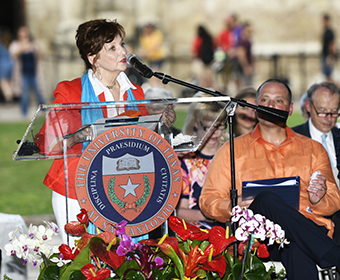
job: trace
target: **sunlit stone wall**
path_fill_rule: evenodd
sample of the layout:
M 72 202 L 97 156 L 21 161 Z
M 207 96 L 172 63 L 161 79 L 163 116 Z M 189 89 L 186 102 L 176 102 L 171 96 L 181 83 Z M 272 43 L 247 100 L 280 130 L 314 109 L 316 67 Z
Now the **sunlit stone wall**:
M 191 43 L 195 35 L 197 24 L 204 24 L 214 37 L 222 30 L 225 17 L 232 12 L 238 14 L 240 21 L 250 21 L 254 28 L 253 39 L 254 53 L 256 57 L 256 73 L 253 86 L 257 87 L 262 81 L 273 76 L 274 72 L 273 55 L 278 55 L 278 75 L 287 78 L 293 90 L 296 101 L 306 88 L 314 82 L 322 80 L 319 64 L 320 42 L 322 29 L 321 16 L 323 12 L 328 12 L 332 17 L 334 27 L 340 26 L 340 1 L 334 0 L 218 0 L 47 0 L 26 0 L 26 6 L 28 22 L 34 36 L 44 52 L 44 64 L 46 76 L 46 90 L 52 93 L 57 82 L 63 79 L 69 79 L 82 75 L 83 65 L 76 50 L 74 37 L 76 28 L 80 23 L 90 19 L 99 18 L 116 18 L 127 30 L 127 41 L 132 42 L 136 41 L 136 29 L 148 21 L 154 22 L 164 33 L 166 39 L 165 43 L 169 60 L 165 66 L 164 72 L 180 80 L 189 80 L 192 75 L 191 68 Z M 180 95 L 183 88 L 179 86 L 168 85 L 175 91 L 176 95 Z M 235 88 L 231 82 L 230 87 L 230 95 L 235 94 Z M 340 75 L 337 68 L 334 78 L 340 82 Z

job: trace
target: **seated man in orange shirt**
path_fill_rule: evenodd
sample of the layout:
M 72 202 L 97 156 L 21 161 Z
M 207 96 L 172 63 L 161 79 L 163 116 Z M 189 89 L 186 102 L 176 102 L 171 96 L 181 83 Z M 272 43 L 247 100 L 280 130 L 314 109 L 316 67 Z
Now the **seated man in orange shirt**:
M 235 139 L 235 179 L 237 192 L 241 195 L 243 181 L 277 178 L 282 177 L 300 176 L 301 183 L 300 192 L 300 210 L 298 211 L 288 205 L 278 196 L 270 192 L 264 192 L 260 194 L 252 201 L 242 201 L 242 197 L 238 196 L 238 205 L 242 207 L 249 207 L 255 213 L 261 214 L 279 225 L 285 230 L 286 236 L 290 244 L 279 250 L 277 244 L 269 246 L 270 258 L 281 261 L 286 269 L 288 279 L 318 279 L 317 263 L 320 267 L 325 267 L 335 265 L 340 269 L 340 246 L 331 237 L 334 230 L 331 220 L 325 217 L 330 216 L 340 209 L 340 195 L 334 179 L 327 153 L 321 144 L 304 136 L 295 133 L 283 123 L 271 123 L 258 113 L 259 123 L 252 132 Z M 202 212 L 209 218 L 224 222 L 230 221 L 231 203 L 230 195 L 231 185 L 230 162 L 230 147 L 228 141 L 213 158 L 201 193 L 200 202 Z M 288 86 L 280 80 L 271 79 L 265 82 L 258 88 L 256 99 L 256 104 L 287 111 L 291 114 L 293 110 L 291 92 Z M 311 175 L 316 171 L 320 171 L 321 175 L 311 181 Z

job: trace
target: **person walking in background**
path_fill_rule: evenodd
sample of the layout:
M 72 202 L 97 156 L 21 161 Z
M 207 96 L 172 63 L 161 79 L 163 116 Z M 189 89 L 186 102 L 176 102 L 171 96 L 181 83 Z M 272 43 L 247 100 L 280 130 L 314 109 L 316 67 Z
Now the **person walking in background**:
M 254 73 L 254 59 L 252 53 L 252 45 L 251 38 L 252 32 L 252 28 L 251 23 L 247 22 L 243 25 L 243 29 L 238 43 L 237 50 L 237 62 L 239 66 L 239 72 L 240 70 L 239 77 L 240 80 L 239 85 L 240 87 L 247 86 L 251 86 Z
M 238 89 L 240 88 L 240 80 L 235 74 L 235 70 L 238 66 L 237 48 L 241 35 L 242 31 L 242 26 L 238 22 L 238 18 L 236 14 L 233 14 L 226 17 L 224 21 L 225 26 L 223 30 L 218 34 L 214 40 L 217 50 L 216 56 L 221 56 L 221 50 L 224 54 L 224 67 L 217 73 L 218 87 L 223 93 L 227 91 L 229 81 L 234 80 Z
M 206 134 L 216 118 L 218 118 L 213 129 L 201 145 L 202 149 L 195 153 L 180 154 L 179 157 L 181 164 L 183 185 L 181 197 L 177 207 L 177 216 L 182 219 L 190 223 L 194 223 L 200 227 L 209 228 L 215 224 L 213 220 L 207 219 L 201 212 L 199 204 L 199 199 L 204 180 L 208 170 L 211 160 L 218 150 L 227 139 L 225 120 L 227 116 L 225 111 L 220 115 L 223 110 L 225 104 L 217 103 L 203 103 L 197 102 L 190 105 L 185 123 L 183 129 L 183 134 L 196 136 L 196 143 L 200 142 Z M 198 92 L 193 97 L 210 97 L 209 94 Z M 225 225 L 219 223 L 220 227 Z
M 329 15 L 328 14 L 324 14 L 322 18 L 323 25 L 322 44 L 322 72 L 328 82 L 333 82 L 333 80 L 331 76 L 336 62 L 337 57 L 337 48 L 335 38 L 335 34 L 332 28 L 331 27 L 331 19 Z
M 192 66 L 192 70 L 195 75 L 198 79 L 199 83 L 199 86 L 206 88 L 209 87 L 213 87 L 213 80 L 212 73 L 211 64 L 214 58 L 214 52 L 215 46 L 214 48 L 213 38 L 205 27 L 200 24 L 197 29 L 197 34 L 193 42 L 192 47 L 192 51 L 194 59 Z
M 236 109 L 235 112 L 233 131 L 235 137 L 251 132 L 253 130 L 257 123 L 257 119 L 255 114 L 255 110 L 248 107 L 243 107 L 239 105 Z M 242 99 L 246 101 L 251 104 L 255 104 L 256 92 L 255 88 L 250 87 L 246 87 L 239 91 L 235 97 L 235 99 Z
M 139 38 L 139 42 L 140 46 L 138 53 L 139 57 L 146 59 L 149 67 L 155 72 L 161 71 L 165 60 L 164 37 L 163 33 L 158 29 L 156 27 L 153 23 L 146 23 L 142 29 L 142 33 Z M 153 77 L 149 81 L 151 87 L 162 86 L 161 82 L 157 78 Z
M 13 100 L 13 94 L 11 82 L 13 70 L 13 62 L 8 50 L 8 46 L 3 38 L 5 34 L 4 32 L 0 31 L 0 84 L 0 88 L 5 100 L 6 104 L 11 104 Z
M 39 105 L 45 103 L 37 82 L 37 69 L 38 61 L 41 55 L 38 49 L 37 45 L 31 37 L 29 30 L 27 26 L 21 26 L 17 32 L 17 40 L 13 41 L 10 46 L 10 53 L 15 61 L 20 72 L 22 80 L 22 87 L 21 106 L 22 114 L 25 118 L 27 115 L 29 100 L 29 91 L 31 87 L 34 91 Z

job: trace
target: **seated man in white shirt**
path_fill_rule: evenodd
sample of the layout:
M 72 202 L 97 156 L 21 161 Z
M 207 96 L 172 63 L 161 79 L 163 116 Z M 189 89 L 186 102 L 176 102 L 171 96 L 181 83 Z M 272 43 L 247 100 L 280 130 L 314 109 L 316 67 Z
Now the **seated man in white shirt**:
M 340 96 L 340 92 L 337 86 L 329 82 L 321 82 L 323 83 L 314 84 L 307 90 L 306 108 L 310 115 L 310 117 L 304 124 L 291 128 L 296 132 L 306 136 L 323 144 L 329 155 L 330 161 L 332 166 L 335 179 L 338 179 L 338 174 L 336 152 L 340 145 L 337 140 L 338 135 L 340 135 L 339 129 L 336 126 L 337 119 L 339 114 Z M 338 188 L 339 186 L 339 180 L 337 180 Z
M 340 92 L 338 88 L 335 84 L 328 82 L 323 82 L 321 83 L 314 84 L 307 90 L 306 109 L 310 115 L 309 119 L 304 124 L 291 128 L 296 132 L 306 136 L 321 143 L 325 148 L 329 156 L 335 180 L 340 191 L 339 177 L 340 177 L 339 169 L 340 163 L 340 131 L 337 127 L 336 124 L 339 113 L 340 99 Z M 334 239 L 340 244 L 340 211 L 334 214 L 332 219 L 335 225 Z

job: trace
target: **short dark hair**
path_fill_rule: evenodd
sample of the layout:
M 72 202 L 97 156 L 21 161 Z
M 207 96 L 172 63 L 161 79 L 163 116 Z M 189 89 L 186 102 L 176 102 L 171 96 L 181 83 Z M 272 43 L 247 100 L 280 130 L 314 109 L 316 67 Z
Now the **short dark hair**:
M 235 99 L 243 99 L 249 97 L 256 98 L 256 93 L 257 93 L 256 89 L 252 88 L 254 87 L 248 86 L 243 88 L 236 94 Z
M 329 21 L 330 19 L 330 15 L 328 14 L 324 14 L 323 17 L 324 20 Z
M 330 82 L 324 81 L 325 82 L 317 83 L 313 84 L 307 91 L 307 100 L 312 103 L 313 103 L 314 96 L 316 91 L 320 88 L 324 88 L 328 89 L 331 93 L 333 96 L 333 94 L 337 94 L 340 100 L 340 91 L 338 87 L 334 84 Z
M 269 79 L 264 82 L 258 87 L 256 95 L 256 100 L 257 100 L 261 89 L 266 83 L 273 82 L 281 84 L 285 86 L 288 92 L 289 98 L 289 105 L 292 101 L 292 93 L 290 88 L 287 83 L 282 80 L 275 78 L 271 78 L 273 79 Z
M 114 38 L 119 34 L 123 40 L 125 36 L 125 31 L 123 27 L 115 20 L 111 21 L 104 19 L 99 19 L 97 20 L 93 20 L 83 23 L 78 27 L 75 38 L 76 38 L 76 44 L 78 48 L 81 57 L 85 63 L 87 69 L 92 69 L 92 66 L 87 57 L 89 54 L 94 55 L 98 54 L 103 47 L 105 43 L 109 43 L 114 40 Z

